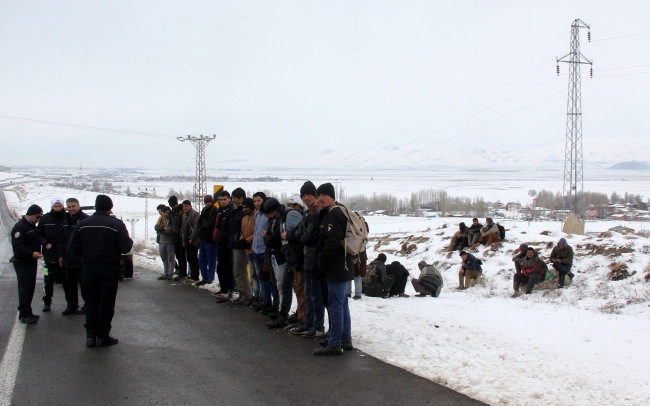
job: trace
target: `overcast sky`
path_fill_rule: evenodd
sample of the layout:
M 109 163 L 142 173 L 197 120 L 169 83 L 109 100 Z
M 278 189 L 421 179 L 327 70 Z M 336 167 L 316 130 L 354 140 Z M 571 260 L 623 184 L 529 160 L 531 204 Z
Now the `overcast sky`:
M 290 159 L 295 154 L 313 154 L 320 164 L 327 163 L 329 152 L 354 152 L 414 128 L 540 67 L 534 72 L 470 104 L 381 145 L 386 148 L 433 133 L 422 140 L 424 146 L 489 122 L 559 91 L 564 92 L 441 145 L 489 145 L 506 148 L 555 144 L 565 139 L 567 76 L 555 77 L 555 57 L 569 53 L 570 25 L 576 17 L 592 25 L 592 43 L 588 45 L 586 29 L 581 32 L 582 52 L 594 61 L 595 79 L 583 83 L 584 139 L 626 137 L 649 143 L 650 74 L 602 77 L 650 71 L 650 66 L 615 70 L 610 69 L 650 64 L 650 34 L 603 41 L 599 39 L 650 32 L 650 2 L 646 1 L 322 1 L 110 1 L 0 1 L 0 115 L 166 135 L 217 134 L 217 139 L 208 149 L 209 167 L 222 162 L 224 167 Z M 193 166 L 194 148 L 174 139 L 119 134 L 0 119 L 0 164 L 36 164 L 70 166 Z M 461 122 L 454 123 L 539 84 L 538 86 Z

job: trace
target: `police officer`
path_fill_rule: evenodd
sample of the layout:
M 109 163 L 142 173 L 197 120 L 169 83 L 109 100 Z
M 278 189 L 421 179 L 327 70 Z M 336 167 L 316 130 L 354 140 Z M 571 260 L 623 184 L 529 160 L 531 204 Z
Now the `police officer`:
M 14 226 L 11 232 L 12 240 L 13 254 L 12 260 L 17 275 L 19 299 L 19 319 L 22 323 L 29 324 L 37 323 L 40 316 L 33 314 L 31 304 L 35 290 L 37 271 L 37 261 L 43 257 L 41 254 L 41 242 L 35 225 L 43 216 L 43 210 L 37 205 L 33 205 L 28 208 L 26 215 L 19 221 Z
M 45 214 L 39 222 L 37 228 L 41 240 L 43 257 L 45 263 L 43 271 L 44 275 L 43 300 L 43 312 L 50 311 L 54 290 L 54 283 L 63 283 L 64 292 L 66 293 L 66 312 L 70 306 L 67 293 L 68 292 L 65 273 L 59 264 L 59 255 L 64 236 L 64 225 L 66 214 L 63 204 L 63 198 L 54 197 L 51 201 L 51 211 Z
M 69 249 L 72 254 L 81 257 L 82 271 L 82 290 L 86 296 L 86 321 L 87 347 L 102 347 L 117 344 L 118 340 L 109 335 L 113 316 L 118 284 L 118 277 L 121 254 L 131 250 L 133 242 L 129 237 L 126 227 L 122 221 L 110 216 L 113 203 L 109 196 L 103 195 L 98 195 L 95 202 L 96 212 L 88 218 L 79 222 L 74 230 Z
M 81 295 L 85 305 L 79 310 L 79 297 L 78 293 L 82 280 L 81 259 L 70 252 L 67 248 L 70 243 L 74 229 L 79 222 L 90 217 L 81 210 L 79 202 L 76 198 L 69 198 L 66 200 L 67 212 L 63 228 L 63 243 L 59 255 L 59 265 L 64 268 L 67 278 L 67 286 L 68 290 L 66 296 L 68 306 L 62 313 L 63 315 L 80 314 L 85 314 L 86 305 L 85 292 L 81 289 Z

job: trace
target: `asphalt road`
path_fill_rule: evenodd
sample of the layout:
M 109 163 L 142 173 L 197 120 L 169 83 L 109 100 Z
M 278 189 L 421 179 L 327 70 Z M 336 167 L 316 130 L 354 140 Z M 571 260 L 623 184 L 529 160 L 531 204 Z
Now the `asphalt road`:
M 225 304 L 217 305 L 207 291 L 156 280 L 157 275 L 136 269 L 136 278 L 120 283 L 112 334 L 121 341 L 114 347 L 89 349 L 85 347 L 84 316 L 61 316 L 65 304 L 62 288 L 56 285 L 51 313 L 41 313 L 42 276 L 38 282 L 33 304 L 34 311 L 42 317 L 37 325 L 22 326 L 26 331 L 11 401 L 12 405 L 280 405 L 477 405 L 481 403 L 356 350 L 335 357 L 314 357 L 310 351 L 318 346 L 317 340 L 297 337 L 283 331 L 267 330 L 263 324 L 269 319 L 248 309 Z M 0 217 L 4 225 L 0 241 L 0 354 L 4 354 L 16 317 L 17 293 L 15 272 L 8 260 L 11 250 L 8 234 L 13 223 L 6 208 L 4 196 L 0 191 Z M 388 341 L 385 345 L 400 345 Z

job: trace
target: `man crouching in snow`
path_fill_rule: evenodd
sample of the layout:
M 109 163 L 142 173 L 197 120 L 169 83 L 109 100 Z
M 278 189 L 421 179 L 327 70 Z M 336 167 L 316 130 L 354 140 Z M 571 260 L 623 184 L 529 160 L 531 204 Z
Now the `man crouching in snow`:
M 421 272 L 419 278 L 412 278 L 412 284 L 414 288 L 419 294 L 414 297 L 426 297 L 428 294 L 434 297 L 438 297 L 441 291 L 443 284 L 443 279 L 438 269 L 433 265 L 429 265 L 424 261 L 419 261 L 418 266 Z
M 351 333 L 351 321 L 346 292 L 347 288 L 347 282 L 353 280 L 353 265 L 352 256 L 347 253 L 343 242 L 345 238 L 347 225 L 347 217 L 340 208 L 336 208 L 335 191 L 332 183 L 327 183 L 320 186 L 317 190 L 317 198 L 320 209 L 319 216 L 319 235 L 317 253 L 317 268 L 312 277 L 318 280 L 326 280 L 328 289 L 328 304 L 327 308 L 330 322 L 329 338 L 326 346 L 314 350 L 313 354 L 318 356 L 339 355 L 345 350 L 352 350 Z
M 462 264 L 459 273 L 459 290 L 463 290 L 470 287 L 470 280 L 478 277 L 482 275 L 482 270 L 480 261 L 473 255 L 468 253 L 465 251 L 461 251 L 459 254 L 462 260 Z

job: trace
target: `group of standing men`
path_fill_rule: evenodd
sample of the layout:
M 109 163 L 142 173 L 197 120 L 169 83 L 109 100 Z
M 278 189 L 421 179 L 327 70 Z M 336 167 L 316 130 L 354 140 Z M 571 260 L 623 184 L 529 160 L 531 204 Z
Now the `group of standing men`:
M 220 289 L 217 293 L 216 302 L 252 307 L 274 319 L 267 323 L 267 328 L 290 328 L 291 333 L 308 337 L 320 337 L 325 334 L 324 315 L 327 308 L 330 323 L 329 334 L 321 343 L 322 347 L 312 351 L 316 355 L 341 355 L 344 349 L 352 349 L 350 314 L 348 304 L 347 286 L 354 276 L 355 259 L 346 250 L 344 242 L 348 223 L 347 209 L 335 200 L 335 187 L 328 182 L 316 188 L 309 180 L 300 189 L 300 195 L 291 196 L 285 205 L 261 192 L 255 193 L 251 199 L 242 188 L 237 188 L 230 193 L 225 191 L 203 197 L 205 206 L 200 213 L 192 207 L 191 201 L 186 200 L 179 204 L 177 197 L 171 196 L 168 202 L 171 207 L 159 206 L 161 217 L 156 227 L 159 237 L 159 244 L 171 244 L 160 249 L 165 270 L 159 279 L 192 280 L 197 285 L 211 284 L 218 277 Z M 289 316 L 294 292 L 297 298 L 297 313 Z M 174 250 L 177 265 L 169 261 L 170 248 Z
M 109 336 L 112 321 L 119 277 L 121 256 L 131 250 L 133 243 L 123 222 L 111 216 L 112 200 L 107 195 L 98 195 L 95 204 L 96 212 L 91 216 L 84 214 L 76 197 L 67 199 L 65 209 L 63 199 L 55 198 L 51 200 L 51 210 L 44 215 L 42 208 L 37 205 L 30 206 L 25 215 L 14 226 L 11 233 L 13 252 L 12 261 L 17 275 L 19 299 L 19 321 L 28 324 L 36 324 L 41 316 L 34 314 L 31 305 L 35 291 L 38 264 L 38 260 L 43 259 L 44 287 L 43 312 L 50 312 L 54 290 L 54 283 L 61 283 L 64 289 L 67 305 L 62 315 L 85 314 L 86 342 L 87 347 L 100 347 L 117 344 L 118 340 Z M 79 308 L 79 284 L 84 306 Z

